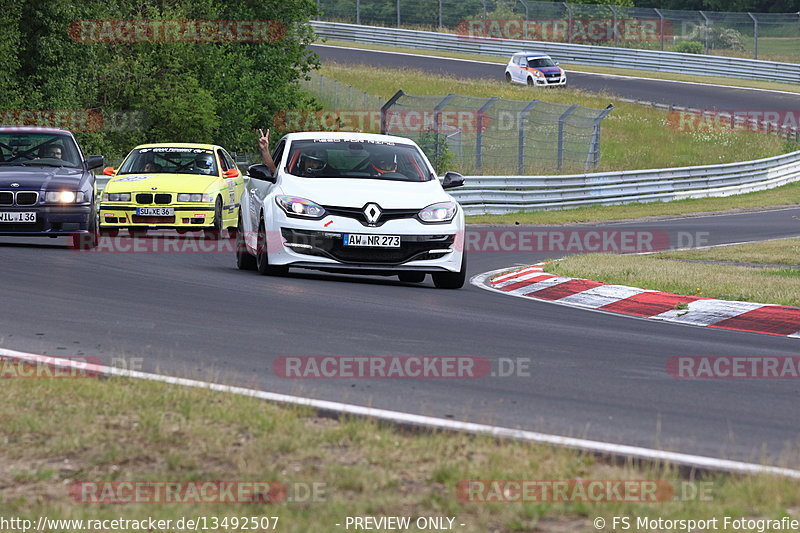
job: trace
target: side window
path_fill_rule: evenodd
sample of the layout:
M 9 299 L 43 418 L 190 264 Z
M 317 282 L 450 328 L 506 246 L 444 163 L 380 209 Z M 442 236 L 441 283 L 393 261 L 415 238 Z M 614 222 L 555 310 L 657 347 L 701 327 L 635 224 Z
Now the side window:
M 217 153 L 223 172 L 233 168 L 233 167 L 229 165 L 228 161 L 226 159 L 225 155 L 222 151 L 218 149 Z
M 231 156 L 224 150 L 223 149 L 221 153 L 222 157 L 221 158 L 227 166 L 228 170 L 229 169 L 237 168 L 235 162 Z
M 284 150 L 286 143 L 282 140 L 275 148 L 272 154 L 271 153 L 273 161 L 277 167 L 279 166 Z

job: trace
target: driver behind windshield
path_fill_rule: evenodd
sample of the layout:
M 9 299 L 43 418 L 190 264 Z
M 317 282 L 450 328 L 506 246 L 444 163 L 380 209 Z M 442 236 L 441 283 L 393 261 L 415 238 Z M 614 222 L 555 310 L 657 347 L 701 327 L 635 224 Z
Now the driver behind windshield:
M 61 145 L 51 144 L 44 147 L 40 152 L 40 158 L 45 158 L 62 159 L 63 151 Z
M 298 162 L 298 170 L 301 176 L 308 177 L 313 177 L 321 175 L 327 169 L 327 153 L 325 150 L 312 148 L 304 151 L 300 154 Z
M 387 173 L 397 172 L 398 167 L 396 154 L 378 154 L 370 156 L 370 169 L 373 175 L 378 176 Z
M 199 154 L 195 159 L 194 165 L 196 170 L 203 174 L 212 174 L 213 163 L 213 159 L 211 154 Z

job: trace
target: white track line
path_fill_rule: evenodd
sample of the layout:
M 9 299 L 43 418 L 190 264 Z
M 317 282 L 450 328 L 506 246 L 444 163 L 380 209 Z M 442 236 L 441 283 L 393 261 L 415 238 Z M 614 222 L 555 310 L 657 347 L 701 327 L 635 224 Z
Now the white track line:
M 596 453 L 638 458 L 650 461 L 656 461 L 695 468 L 746 474 L 768 474 L 800 479 L 800 471 L 781 467 L 741 462 L 611 443 L 553 435 L 502 427 L 471 423 L 342 403 L 274 393 L 189 379 L 179 378 L 78 362 L 70 360 L 9 350 L 0 348 L 0 357 L 12 358 L 16 360 L 43 363 L 63 368 L 72 368 L 114 376 L 128 377 L 189 387 L 199 388 L 251 397 L 278 403 L 307 406 L 320 410 L 369 417 L 398 424 L 421 426 L 438 429 L 488 435 L 559 446 Z

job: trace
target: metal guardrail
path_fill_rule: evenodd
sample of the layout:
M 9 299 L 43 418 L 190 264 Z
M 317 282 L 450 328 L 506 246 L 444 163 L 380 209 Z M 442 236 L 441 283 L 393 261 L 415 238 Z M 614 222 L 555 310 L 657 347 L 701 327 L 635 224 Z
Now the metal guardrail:
M 689 74 L 794 83 L 800 83 L 800 64 L 785 63 L 748 59 L 635 49 L 536 41 L 485 38 L 446 33 L 317 21 L 309 22 L 317 35 L 328 38 L 374 44 L 497 56 L 507 58 L 521 50 L 534 50 L 548 53 L 555 59 L 566 63 Z
M 469 215 L 484 214 L 501 214 L 528 210 L 559 209 L 589 205 L 609 205 L 639 202 L 666 201 L 693 198 L 718 197 L 769 189 L 800 180 L 800 151 L 753 161 L 715 165 L 660 169 L 552 176 L 481 176 L 467 177 L 465 186 L 451 192 Z

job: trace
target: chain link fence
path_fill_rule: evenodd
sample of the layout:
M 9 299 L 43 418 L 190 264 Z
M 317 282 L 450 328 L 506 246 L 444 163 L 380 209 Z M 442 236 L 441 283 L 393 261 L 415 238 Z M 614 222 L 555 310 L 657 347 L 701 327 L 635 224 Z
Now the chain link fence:
M 664 9 L 517 0 L 317 0 L 321 14 L 320 20 L 360 24 L 446 31 L 461 34 L 466 38 L 487 37 L 608 46 L 711 54 L 789 62 L 800 62 L 800 13 L 758 13 L 668 10 Z
M 277 127 L 284 131 L 359 131 L 390 134 L 409 138 L 417 142 L 440 173 L 450 169 L 473 175 L 531 175 L 549 172 L 572 172 L 595 169 L 600 161 L 601 122 L 614 108 L 610 105 L 601 111 L 576 105 L 557 104 L 539 100 L 523 101 L 455 95 L 435 96 L 410 95 L 401 90 L 387 101 L 313 72 L 304 87 L 326 108 L 321 111 L 301 111 L 283 115 L 283 122 L 276 120 Z

